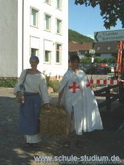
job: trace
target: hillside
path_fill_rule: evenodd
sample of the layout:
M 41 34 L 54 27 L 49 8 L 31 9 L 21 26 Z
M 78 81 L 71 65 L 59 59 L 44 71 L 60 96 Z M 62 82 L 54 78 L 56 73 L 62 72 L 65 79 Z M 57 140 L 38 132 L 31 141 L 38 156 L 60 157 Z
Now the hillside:
M 72 41 L 80 43 L 86 42 L 85 43 L 93 42 L 95 41 L 91 38 L 83 35 L 77 32 L 70 29 L 69 30 L 69 42 L 73 42 Z

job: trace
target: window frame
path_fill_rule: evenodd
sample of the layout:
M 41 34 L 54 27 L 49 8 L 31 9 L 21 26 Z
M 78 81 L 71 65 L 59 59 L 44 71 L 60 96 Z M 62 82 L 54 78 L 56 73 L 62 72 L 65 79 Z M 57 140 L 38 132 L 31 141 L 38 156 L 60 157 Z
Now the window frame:
M 58 34 L 62 34 L 62 20 L 57 18 L 56 19 L 56 33 Z
M 51 5 L 51 0 L 44 0 L 44 2 L 50 5 Z
M 44 63 L 50 64 L 51 58 L 51 51 L 49 50 L 45 50 L 44 57 Z M 46 59 L 46 52 L 48 52 L 48 62 Z
M 51 31 L 51 20 L 52 18 L 50 14 L 45 13 L 44 16 L 44 30 L 49 31 Z M 48 18 L 48 22 L 47 20 Z M 48 24 L 48 25 L 47 26 L 47 24 Z
M 60 64 L 62 53 L 62 44 L 60 43 L 56 43 L 56 48 L 55 53 L 56 51 L 55 56 L 55 62 L 56 64 Z M 59 45 L 59 49 L 58 47 Z
M 35 48 L 31 48 L 31 55 L 32 57 L 32 55 L 39 56 L 39 49 Z M 36 53 L 32 53 L 34 50 L 35 52 Z
M 62 9 L 62 0 L 56 0 L 56 8 L 60 10 Z
M 34 27 L 37 27 L 38 29 L 39 24 L 38 19 L 39 21 L 39 10 L 35 8 L 31 7 L 31 16 L 30 14 L 31 18 L 30 25 Z M 36 11 L 34 16 L 33 11 Z M 34 21 L 34 19 L 35 19 L 35 20 Z M 34 22 L 35 22 L 35 23 L 34 24 Z

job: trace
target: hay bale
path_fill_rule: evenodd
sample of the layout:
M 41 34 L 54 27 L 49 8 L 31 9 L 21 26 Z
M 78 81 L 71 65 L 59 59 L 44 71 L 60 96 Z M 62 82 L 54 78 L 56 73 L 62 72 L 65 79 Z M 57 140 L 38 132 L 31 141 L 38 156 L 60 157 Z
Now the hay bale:
M 66 134 L 67 126 L 67 114 L 65 110 L 63 109 L 65 108 L 58 108 L 54 106 L 53 106 L 49 109 L 51 110 L 48 110 L 42 109 L 40 119 L 40 125 L 41 133 L 47 135 L 64 135 Z

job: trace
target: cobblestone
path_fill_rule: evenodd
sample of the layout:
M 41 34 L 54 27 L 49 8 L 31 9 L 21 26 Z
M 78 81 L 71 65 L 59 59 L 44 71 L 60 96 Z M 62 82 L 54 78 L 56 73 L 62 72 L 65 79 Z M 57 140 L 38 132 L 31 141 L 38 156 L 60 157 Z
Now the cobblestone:
M 51 156 L 72 155 L 76 156 L 91 155 L 99 155 L 110 156 L 115 155 L 120 157 L 122 161 L 120 164 L 123 165 L 124 153 L 124 131 L 117 132 L 117 128 L 121 123 L 124 119 L 124 114 L 122 105 L 117 106 L 117 102 L 113 104 L 113 110 L 116 103 L 116 111 L 111 112 L 107 112 L 101 113 L 104 124 L 104 131 L 96 131 L 89 133 L 84 134 L 81 138 L 81 148 L 77 148 L 75 145 L 75 135 L 72 136 L 72 143 L 71 148 L 68 149 L 63 147 L 63 141 L 65 140 L 65 136 L 57 137 L 42 136 L 42 142 L 37 149 L 26 149 L 22 148 L 24 140 L 23 137 L 19 135 L 17 127 L 17 121 L 18 117 L 19 105 L 16 101 L 15 97 L 13 94 L 13 88 L 0 88 L 0 143 L 1 141 L 0 150 L 0 165 L 37 165 L 33 157 L 36 155 L 41 156 Z M 50 94 L 50 102 L 56 104 L 57 99 L 57 93 Z M 59 165 L 61 162 L 51 162 L 51 165 Z M 43 165 L 47 163 L 40 162 L 38 165 Z

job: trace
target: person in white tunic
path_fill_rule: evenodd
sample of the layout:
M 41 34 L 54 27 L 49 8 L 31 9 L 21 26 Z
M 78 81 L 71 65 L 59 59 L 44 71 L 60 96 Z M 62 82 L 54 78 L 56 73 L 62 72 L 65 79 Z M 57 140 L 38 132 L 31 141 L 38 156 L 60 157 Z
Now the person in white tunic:
M 59 105 L 60 107 L 62 103 L 63 104 L 68 114 L 68 129 L 67 134 L 68 140 L 68 146 L 69 144 L 69 136 L 71 131 L 73 131 L 72 126 L 73 124 L 76 134 L 77 135 L 82 135 L 83 132 L 89 132 L 95 130 L 102 130 L 103 128 L 103 126 L 99 111 L 97 102 L 95 98 L 94 93 L 91 89 L 86 74 L 81 70 L 79 70 L 79 64 L 80 60 L 78 56 L 76 55 L 74 55 L 70 57 L 70 67 L 63 77 L 61 83 L 59 90 L 58 106 Z M 77 146 L 79 146 L 79 136 L 77 136 Z
M 31 56 L 30 59 L 31 68 L 23 70 L 16 85 L 14 89 L 14 92 L 16 95 L 18 102 L 20 102 L 19 121 L 19 130 L 21 134 L 25 136 L 26 140 L 25 147 L 36 147 L 41 140 L 40 133 L 40 124 L 39 120 L 41 108 L 41 104 L 43 104 L 46 109 L 49 109 L 49 100 L 47 86 L 45 77 L 38 69 L 37 71 L 37 66 L 39 62 L 39 58 L 36 56 Z M 20 84 L 22 84 L 22 82 L 25 89 L 24 94 L 24 100 L 22 100 L 22 96 L 20 88 Z

